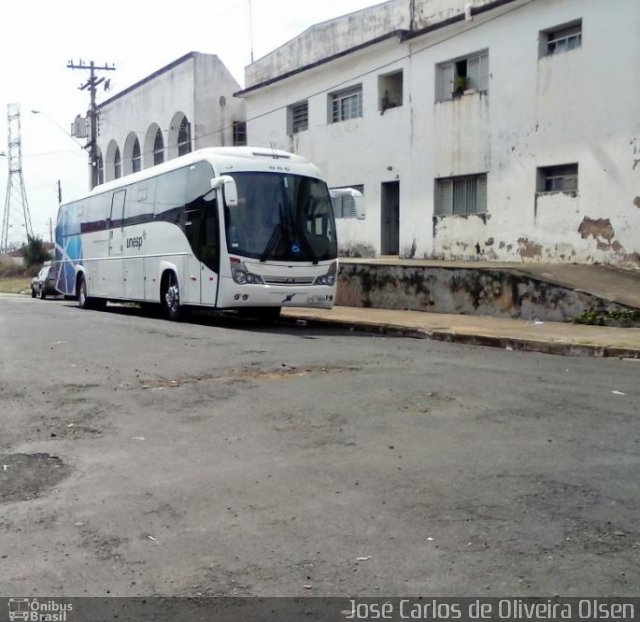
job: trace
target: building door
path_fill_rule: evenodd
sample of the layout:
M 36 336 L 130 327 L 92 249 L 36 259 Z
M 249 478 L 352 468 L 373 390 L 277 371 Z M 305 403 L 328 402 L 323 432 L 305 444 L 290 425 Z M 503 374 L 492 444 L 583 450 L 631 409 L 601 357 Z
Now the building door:
M 400 186 L 399 182 L 388 182 L 382 184 L 381 191 L 381 255 L 399 255 L 399 223 L 400 201 Z

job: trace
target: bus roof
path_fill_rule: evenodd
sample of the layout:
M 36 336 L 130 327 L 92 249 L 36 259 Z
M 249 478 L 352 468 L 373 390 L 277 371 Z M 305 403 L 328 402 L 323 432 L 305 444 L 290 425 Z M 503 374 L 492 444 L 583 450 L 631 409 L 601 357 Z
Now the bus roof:
M 150 178 L 203 161 L 211 162 L 216 176 L 231 172 L 256 171 L 270 171 L 285 172 L 313 177 L 322 178 L 319 169 L 305 158 L 299 155 L 276 149 L 252 147 L 246 147 L 220 147 L 206 148 L 195 151 L 143 170 L 106 182 L 95 187 L 92 191 L 64 203 L 69 203 Z

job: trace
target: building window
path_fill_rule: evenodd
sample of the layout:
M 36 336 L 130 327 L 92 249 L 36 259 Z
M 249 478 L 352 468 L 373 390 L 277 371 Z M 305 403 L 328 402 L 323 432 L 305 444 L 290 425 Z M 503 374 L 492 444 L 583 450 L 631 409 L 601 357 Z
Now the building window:
M 164 140 L 162 135 L 162 131 L 158 128 L 155 136 L 153 150 L 153 161 L 154 165 L 162 164 L 164 160 Z
M 131 165 L 132 163 L 132 173 L 139 172 L 141 169 L 141 156 L 140 145 L 138 140 L 136 137 L 132 150 Z
M 439 216 L 452 215 L 483 214 L 487 212 L 487 174 L 482 174 L 475 175 L 436 179 L 435 196 L 435 206 L 434 213 Z
M 122 174 L 122 165 L 120 151 L 117 147 L 114 156 L 114 179 L 120 178 Z
M 578 163 L 564 165 L 544 167 L 538 168 L 537 190 L 541 193 L 548 192 L 557 192 L 574 193 L 578 191 Z
M 184 117 L 181 123 L 179 128 L 177 145 L 178 147 L 178 156 L 181 156 L 191 152 L 191 126 L 186 117 Z
M 97 156 L 97 184 L 101 184 L 104 183 L 104 160 L 102 154 L 99 153 Z
M 309 126 L 308 105 L 308 101 L 306 100 L 292 105 L 288 106 L 287 113 L 288 134 L 292 135 L 307 130 Z
M 362 84 L 337 92 L 329 94 L 329 116 L 331 124 L 355 118 L 362 117 L 363 112 L 362 99 Z
M 403 71 L 398 71 L 378 76 L 379 109 L 382 115 L 387 109 L 402 106 L 403 104 Z
M 247 146 L 247 141 L 246 122 L 234 121 L 233 124 L 233 146 Z
M 470 55 L 436 65 L 436 101 L 450 100 L 463 94 L 466 90 L 471 89 L 480 92 L 488 92 L 489 82 L 489 73 L 488 69 L 489 59 L 488 51 L 484 50 Z
M 582 43 L 582 21 L 578 20 L 573 22 L 552 28 L 541 32 L 539 37 L 540 43 L 540 57 L 553 55 L 565 52 L 580 47 Z
M 349 193 L 342 193 L 341 190 L 355 190 L 364 196 L 364 185 L 358 184 L 345 187 L 333 188 L 338 192 L 332 194 L 331 200 L 333 205 L 334 213 L 336 219 L 364 218 L 364 214 L 358 212 L 356 201 L 353 195 Z

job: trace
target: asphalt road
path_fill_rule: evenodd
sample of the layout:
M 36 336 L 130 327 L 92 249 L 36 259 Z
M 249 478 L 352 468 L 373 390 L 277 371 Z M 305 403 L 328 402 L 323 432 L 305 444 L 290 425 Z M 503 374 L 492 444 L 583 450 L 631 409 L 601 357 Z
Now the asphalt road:
M 377 596 L 458 595 L 637 595 L 640 584 L 640 436 L 639 361 L 557 357 L 288 325 L 265 328 L 249 323 L 209 317 L 178 325 L 113 306 L 105 312 L 82 311 L 69 302 L 0 296 L 0 595 L 227 595 L 362 595 Z

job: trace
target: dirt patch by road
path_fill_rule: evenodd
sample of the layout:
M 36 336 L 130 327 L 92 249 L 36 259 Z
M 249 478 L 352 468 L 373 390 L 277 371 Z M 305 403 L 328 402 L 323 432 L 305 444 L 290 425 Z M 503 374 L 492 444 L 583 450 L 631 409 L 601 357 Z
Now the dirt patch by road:
M 58 457 L 46 453 L 26 454 L 0 454 L 0 503 L 28 500 L 38 497 L 43 493 L 62 481 L 71 473 L 71 467 L 67 465 Z

